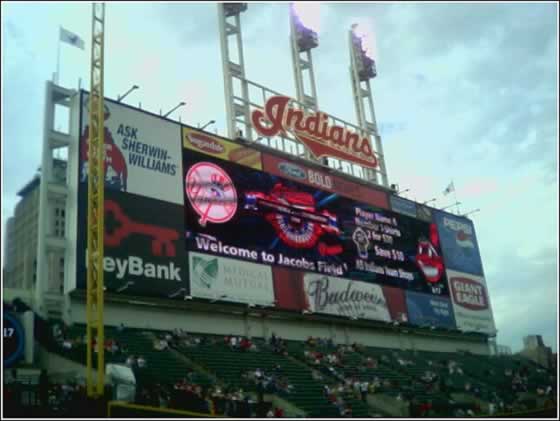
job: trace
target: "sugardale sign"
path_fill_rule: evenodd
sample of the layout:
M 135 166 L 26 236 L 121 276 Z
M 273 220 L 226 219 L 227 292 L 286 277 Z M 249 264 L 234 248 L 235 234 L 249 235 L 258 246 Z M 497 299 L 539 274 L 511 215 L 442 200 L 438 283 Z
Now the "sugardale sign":
M 277 135 L 281 133 L 290 132 L 309 149 L 316 158 L 327 157 L 334 157 L 355 163 L 368 168 L 378 168 L 378 162 L 372 148 L 368 137 L 362 137 L 357 133 L 348 130 L 341 126 L 329 126 L 327 114 L 319 112 L 305 116 L 303 111 L 289 105 L 291 98 L 283 96 L 273 96 L 268 99 L 263 110 L 258 109 L 253 111 L 251 116 L 253 128 L 261 135 L 268 137 Z

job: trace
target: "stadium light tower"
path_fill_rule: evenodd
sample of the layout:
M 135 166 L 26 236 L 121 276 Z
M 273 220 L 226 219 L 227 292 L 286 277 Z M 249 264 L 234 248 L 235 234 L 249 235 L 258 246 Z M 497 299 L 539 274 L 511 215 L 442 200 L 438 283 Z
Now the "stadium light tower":
M 351 81 L 352 85 L 358 124 L 367 134 L 372 136 L 375 140 L 375 149 L 377 154 L 379 165 L 379 172 L 370 175 L 371 180 L 386 187 L 389 187 L 381 139 L 378 130 L 373 102 L 370 80 L 376 77 L 377 73 L 375 59 L 374 37 L 370 29 L 371 23 L 359 19 L 359 23 L 353 24 L 349 32 L 350 66 Z M 378 177 L 380 174 L 381 180 Z
M 299 102 L 303 103 L 306 108 L 317 112 L 318 105 L 311 50 L 319 46 L 318 36 L 320 21 L 320 2 L 315 2 L 311 3 L 293 2 L 290 7 L 291 45 L 294 74 L 296 84 L 297 98 Z M 304 84 L 307 69 L 309 92 L 305 91 L 305 82 Z
M 249 87 L 245 72 L 243 49 L 242 43 L 240 14 L 247 10 L 247 3 L 218 3 L 218 10 L 219 29 L 220 37 L 222 62 L 224 78 L 224 90 L 226 103 L 227 125 L 227 133 L 230 138 L 236 138 L 238 133 L 238 122 L 243 128 L 243 132 L 247 140 L 252 140 L 249 93 Z M 234 86 L 241 86 L 241 92 L 234 92 Z M 230 49 L 232 49 L 236 50 L 234 55 Z M 234 41 L 230 44 L 230 37 Z M 237 60 L 233 60 L 236 56 Z

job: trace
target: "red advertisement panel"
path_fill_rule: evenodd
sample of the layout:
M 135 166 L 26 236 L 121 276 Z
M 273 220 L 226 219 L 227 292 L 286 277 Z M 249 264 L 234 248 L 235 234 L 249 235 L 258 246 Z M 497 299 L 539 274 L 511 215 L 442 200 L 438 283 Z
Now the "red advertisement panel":
M 406 303 L 405 293 L 403 289 L 385 286 L 383 286 L 383 292 L 386 299 L 391 317 L 392 320 L 396 320 L 400 322 L 408 322 L 407 308 Z
M 363 186 L 360 184 L 351 182 L 341 177 L 321 171 L 268 154 L 262 153 L 263 170 L 271 174 L 289 179 L 334 193 L 368 204 L 386 209 L 390 208 L 387 195 L 385 192 Z

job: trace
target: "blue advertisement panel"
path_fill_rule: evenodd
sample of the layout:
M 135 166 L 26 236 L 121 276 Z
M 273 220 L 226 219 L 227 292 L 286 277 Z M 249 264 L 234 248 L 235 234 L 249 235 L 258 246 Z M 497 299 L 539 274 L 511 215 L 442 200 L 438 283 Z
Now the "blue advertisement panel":
M 408 313 L 409 323 L 421 326 L 424 325 L 432 325 L 436 327 L 442 327 L 450 329 L 455 329 L 456 325 L 451 303 L 448 298 L 408 291 L 405 291 Z
M 396 212 L 416 218 L 417 217 L 416 208 L 416 203 L 412 201 L 395 196 L 390 196 L 390 202 L 392 210 Z
M 469 219 L 438 211 L 434 212 L 435 221 L 437 225 L 446 268 L 479 276 L 483 276 L 483 270 L 477 241 L 474 226 Z

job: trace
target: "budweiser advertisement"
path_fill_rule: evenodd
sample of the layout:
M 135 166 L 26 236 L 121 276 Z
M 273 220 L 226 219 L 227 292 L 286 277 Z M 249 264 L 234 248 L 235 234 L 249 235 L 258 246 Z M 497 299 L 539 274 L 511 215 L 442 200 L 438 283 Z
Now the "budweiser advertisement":
M 124 294 L 176 299 L 180 299 L 189 294 L 187 263 L 187 255 L 183 238 L 184 228 L 182 217 L 183 207 L 178 205 L 118 191 L 105 190 L 104 276 L 104 282 L 108 292 Z M 87 199 L 84 193 L 80 201 L 78 221 L 78 244 L 86 244 Z M 86 288 L 86 247 L 79 247 L 77 257 L 77 288 Z
M 183 201 L 181 190 L 182 167 L 180 138 L 181 134 L 181 126 L 157 116 L 141 112 L 122 104 L 105 99 L 104 103 L 105 111 L 104 143 L 105 153 L 104 161 L 105 189 L 126 192 L 181 205 Z M 87 187 L 89 131 L 88 94 L 83 93 L 82 104 L 80 138 L 80 160 L 79 181 Z
M 485 280 L 481 277 L 451 270 L 447 270 L 450 289 L 450 293 L 457 326 L 460 330 L 489 333 L 495 332 L 495 326 Z
M 307 168 L 276 161 L 264 156 L 265 172 L 189 149 L 185 149 L 183 156 L 185 199 L 185 221 L 187 250 L 273 266 L 279 266 L 341 278 L 345 278 L 440 295 L 447 295 L 447 282 L 436 226 L 389 210 L 386 197 L 373 194 L 368 198 L 367 191 L 353 190 L 364 195 L 362 203 L 339 194 L 338 180 L 321 173 L 310 173 Z
M 277 307 L 290 310 L 303 311 L 355 318 L 384 321 L 388 322 L 393 320 L 406 321 L 407 319 L 403 291 L 390 287 L 390 293 L 386 295 L 386 288 L 376 284 L 353 281 L 348 279 L 333 277 L 281 268 L 274 268 L 274 285 Z
M 267 100 L 263 110 L 257 109 L 252 112 L 251 117 L 253 128 L 262 136 L 270 137 L 289 132 L 309 149 L 316 158 L 332 157 L 352 162 L 368 168 L 378 169 L 378 162 L 371 145 L 369 138 L 348 130 L 344 127 L 329 124 L 329 118 L 327 114 L 319 112 L 306 116 L 303 111 L 293 107 L 291 103 L 291 98 L 284 96 L 272 96 Z

